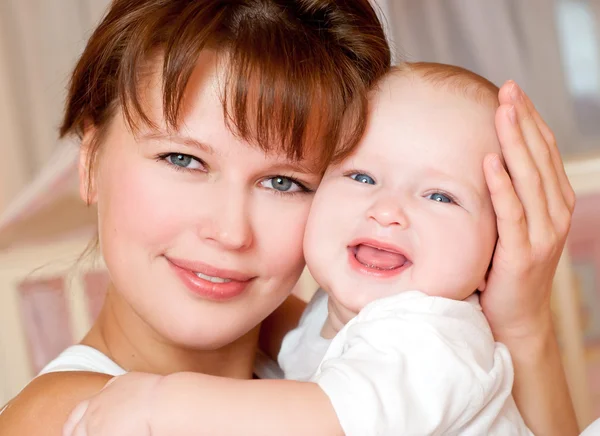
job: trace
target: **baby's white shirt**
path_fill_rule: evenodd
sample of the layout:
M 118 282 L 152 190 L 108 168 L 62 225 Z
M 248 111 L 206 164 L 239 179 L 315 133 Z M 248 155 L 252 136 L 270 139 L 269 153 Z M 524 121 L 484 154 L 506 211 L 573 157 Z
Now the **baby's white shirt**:
M 430 296 L 418 291 L 408 291 L 370 303 L 330 341 L 323 339 L 319 334 L 327 316 L 327 295 L 320 289 L 309 304 L 298 327 L 285 337 L 278 360 L 287 378 L 316 382 L 329 397 L 346 436 L 445 435 L 479 436 L 484 435 L 531 435 L 512 398 L 513 368 L 509 353 L 504 344 L 496 343 L 475 294 L 463 301 Z

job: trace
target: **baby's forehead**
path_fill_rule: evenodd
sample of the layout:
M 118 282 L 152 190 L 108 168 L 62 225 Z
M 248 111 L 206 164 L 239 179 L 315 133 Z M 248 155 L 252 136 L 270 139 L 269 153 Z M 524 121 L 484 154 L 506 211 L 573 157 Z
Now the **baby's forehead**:
M 415 63 L 405 62 L 394 67 L 385 75 L 374 89 L 375 94 L 404 85 L 408 82 L 442 92 L 446 92 L 473 102 L 495 111 L 499 105 L 498 97 L 499 89 L 496 85 L 483 77 L 473 72 L 457 66 L 428 62 L 419 62 Z
M 371 156 L 401 167 L 407 166 L 415 175 L 417 169 L 439 166 L 452 173 L 473 172 L 482 173 L 484 157 L 491 152 L 501 156 L 501 149 L 498 139 L 494 120 L 498 104 L 497 87 L 479 76 L 460 68 L 436 64 L 419 64 L 418 68 L 410 64 L 405 67 L 397 67 L 380 82 L 371 99 L 371 117 L 367 134 L 361 146 L 361 155 L 367 159 Z

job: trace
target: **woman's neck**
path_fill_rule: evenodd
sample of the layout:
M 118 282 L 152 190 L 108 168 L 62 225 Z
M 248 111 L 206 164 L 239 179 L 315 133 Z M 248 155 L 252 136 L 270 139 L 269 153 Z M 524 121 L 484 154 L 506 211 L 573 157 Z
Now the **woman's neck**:
M 104 353 L 125 370 L 161 374 L 169 374 L 177 372 L 195 372 L 227 377 L 247 379 L 252 377 L 252 370 L 259 337 L 259 325 L 255 328 L 234 342 L 215 350 L 196 350 L 169 343 L 136 314 L 128 303 L 111 288 L 108 292 L 101 312 L 93 327 L 81 343 L 90 346 Z

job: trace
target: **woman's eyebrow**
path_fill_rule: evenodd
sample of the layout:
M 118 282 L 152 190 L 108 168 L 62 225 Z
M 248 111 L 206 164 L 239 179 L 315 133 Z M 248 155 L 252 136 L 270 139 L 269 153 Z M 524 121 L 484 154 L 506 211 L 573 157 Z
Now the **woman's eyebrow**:
M 169 134 L 162 132 L 153 132 L 141 136 L 142 139 L 158 141 L 165 141 L 174 142 L 185 146 L 198 148 L 206 153 L 211 154 L 217 154 L 215 150 L 209 145 L 205 143 L 190 137 L 176 134 Z
M 284 171 L 294 172 L 296 173 L 311 174 L 316 171 L 307 164 L 303 164 L 299 162 L 282 162 L 280 163 L 276 163 L 272 165 L 273 170 Z

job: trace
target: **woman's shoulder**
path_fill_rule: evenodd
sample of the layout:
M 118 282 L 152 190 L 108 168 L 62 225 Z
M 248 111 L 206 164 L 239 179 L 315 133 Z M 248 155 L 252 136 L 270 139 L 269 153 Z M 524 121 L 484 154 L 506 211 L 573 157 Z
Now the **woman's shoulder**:
M 71 410 L 81 401 L 95 394 L 114 376 L 122 375 L 126 372 L 107 356 L 94 348 L 84 345 L 76 345 L 68 348 L 55 359 L 48 364 L 33 381 L 28 384 L 18 396 L 14 398 L 0 414 L 0 434 L 4 435 L 43 434 L 61 434 L 62 426 Z
M 77 372 L 55 372 L 42 375 L 33 380 L 19 395 L 9 402 L 6 408 L 0 415 L 0 434 L 7 436 L 30 434 L 61 435 L 62 426 L 72 409 L 80 402 L 94 395 L 101 390 L 112 377 L 111 375 L 91 372 L 79 371 Z

